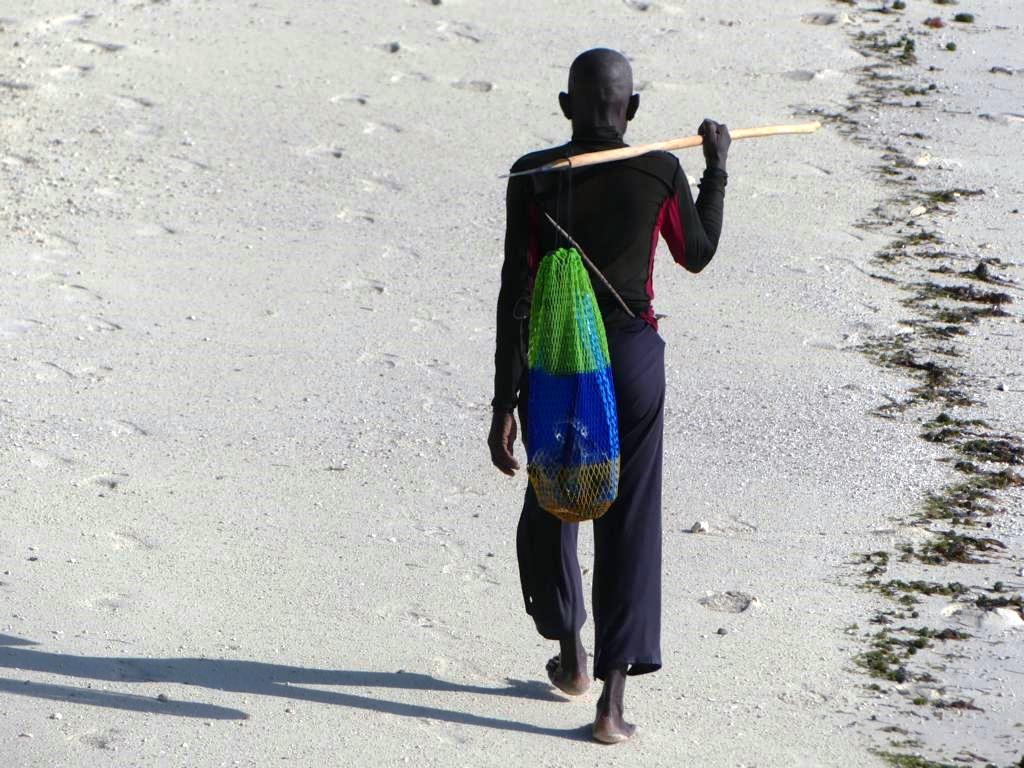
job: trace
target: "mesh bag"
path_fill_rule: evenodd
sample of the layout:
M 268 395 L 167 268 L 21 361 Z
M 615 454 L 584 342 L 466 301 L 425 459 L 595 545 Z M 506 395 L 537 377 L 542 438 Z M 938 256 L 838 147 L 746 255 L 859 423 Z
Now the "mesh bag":
M 530 317 L 528 353 L 528 410 L 527 437 L 528 475 L 541 507 L 564 521 L 576 522 L 598 518 L 607 511 L 617 494 L 620 460 L 616 404 L 606 334 L 591 283 L 578 250 L 561 248 L 547 254 L 541 262 L 535 279 Z

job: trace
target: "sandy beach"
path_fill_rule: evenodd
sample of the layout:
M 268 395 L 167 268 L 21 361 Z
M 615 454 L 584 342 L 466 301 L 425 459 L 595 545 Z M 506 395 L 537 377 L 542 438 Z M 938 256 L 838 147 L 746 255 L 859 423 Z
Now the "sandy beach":
M 892 14 L 845 2 L 720 3 L 703 0 L 293 2 L 99 1 L 87 9 L 56 0 L 9 0 L 0 10 L 0 645 L 0 766 L 772 766 L 1015 765 L 1024 757 L 1024 485 L 1024 294 L 1023 16 L 1012 0 L 973 0 L 954 7 L 913 0 Z M 625 139 L 635 144 L 692 133 L 705 116 L 739 127 L 822 119 L 825 128 L 811 136 L 736 142 L 731 152 L 724 233 L 716 260 L 698 277 L 677 268 L 663 246 L 654 275 L 668 375 L 665 447 L 663 671 L 629 682 L 626 706 L 641 732 L 633 742 L 609 749 L 588 740 L 597 691 L 569 702 L 547 684 L 543 665 L 553 652 L 523 612 L 514 537 L 526 479 L 500 476 L 487 456 L 496 301 L 504 230 L 504 173 L 519 154 L 568 139 L 556 99 L 574 55 L 601 44 L 630 56 L 642 105 Z M 581 560 L 587 585 L 593 537 L 581 528 Z M 700 150 L 679 155 L 690 177 L 700 177 Z

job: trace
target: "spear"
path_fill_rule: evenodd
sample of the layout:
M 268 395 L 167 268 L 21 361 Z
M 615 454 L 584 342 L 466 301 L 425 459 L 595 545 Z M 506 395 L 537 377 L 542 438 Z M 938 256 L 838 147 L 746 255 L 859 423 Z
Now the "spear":
M 703 142 L 703 136 L 695 135 L 647 144 L 581 154 L 568 158 L 562 158 L 532 169 L 506 174 L 499 178 L 505 178 L 537 173 L 577 168 L 636 157 L 655 151 L 670 151 L 701 146 Z M 745 139 L 779 135 L 802 134 L 813 133 L 821 127 L 820 121 L 800 124 L 767 126 L 733 130 L 729 132 L 732 139 Z

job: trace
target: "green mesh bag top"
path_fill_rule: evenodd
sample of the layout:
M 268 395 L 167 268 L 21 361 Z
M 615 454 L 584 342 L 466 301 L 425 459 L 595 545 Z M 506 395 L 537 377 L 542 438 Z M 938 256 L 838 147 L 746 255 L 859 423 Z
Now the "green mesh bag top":
M 528 475 L 541 507 L 564 521 L 575 522 L 601 517 L 617 496 L 620 458 L 616 404 L 605 330 L 589 276 L 576 248 L 561 248 L 547 254 L 541 262 L 535 279 L 530 316 L 528 352 L 528 410 L 527 437 Z

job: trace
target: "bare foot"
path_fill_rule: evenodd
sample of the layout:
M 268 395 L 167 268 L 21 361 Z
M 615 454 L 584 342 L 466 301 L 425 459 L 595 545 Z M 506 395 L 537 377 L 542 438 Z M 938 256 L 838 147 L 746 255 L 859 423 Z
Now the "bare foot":
M 623 704 L 626 669 L 614 669 L 607 675 L 602 693 L 597 705 L 597 710 L 592 732 L 594 740 L 604 744 L 616 744 L 631 739 L 636 731 L 636 727 L 632 724 L 626 722 L 623 717 Z
M 551 658 L 546 665 L 547 674 L 552 685 L 564 693 L 571 696 L 578 696 L 584 694 L 590 687 L 591 682 L 587 674 L 581 670 L 571 670 L 564 667 L 561 662 L 561 654 Z
M 604 744 L 616 744 L 630 739 L 635 734 L 636 726 L 632 724 L 625 722 L 621 715 L 601 714 L 599 706 L 598 714 L 593 725 L 592 733 L 594 740 Z

